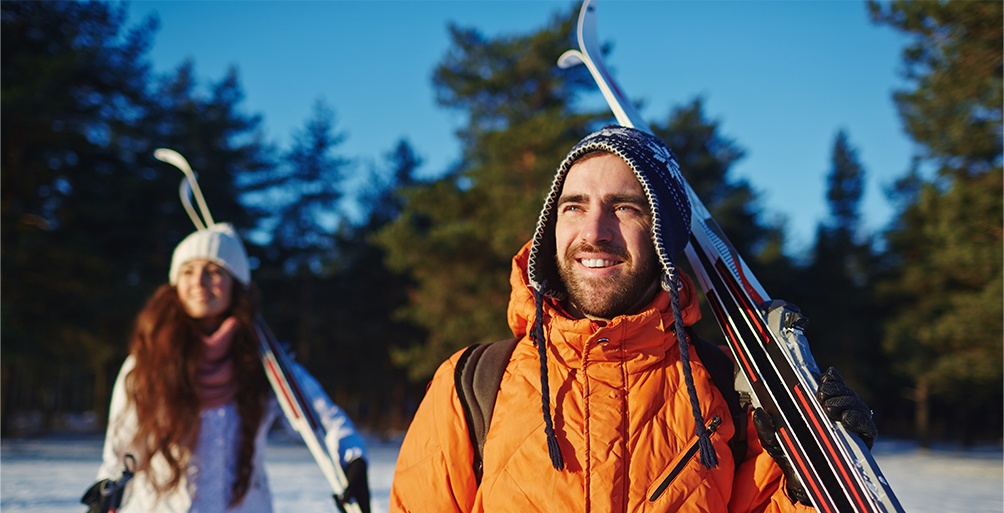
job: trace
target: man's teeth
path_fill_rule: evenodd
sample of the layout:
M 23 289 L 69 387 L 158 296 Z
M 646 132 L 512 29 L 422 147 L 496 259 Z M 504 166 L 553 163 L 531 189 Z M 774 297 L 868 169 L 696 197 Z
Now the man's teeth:
M 591 268 L 597 268 L 613 266 L 617 262 L 611 260 L 597 259 L 582 259 L 581 262 L 584 266 Z

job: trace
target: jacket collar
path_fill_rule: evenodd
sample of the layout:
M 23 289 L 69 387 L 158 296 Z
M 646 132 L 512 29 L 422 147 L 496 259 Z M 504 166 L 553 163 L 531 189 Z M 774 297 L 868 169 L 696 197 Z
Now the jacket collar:
M 606 323 L 583 318 L 573 318 L 551 299 L 547 299 L 543 308 L 545 330 L 559 357 L 572 367 L 580 367 L 583 351 L 603 338 L 607 339 L 607 350 L 622 345 L 623 357 L 643 356 L 662 357 L 669 350 L 676 350 L 675 337 L 665 335 L 672 334 L 673 315 L 668 291 L 660 290 L 649 304 L 637 313 L 618 316 Z M 530 245 L 528 241 L 513 259 L 510 281 L 512 288 L 508 311 L 508 321 L 514 335 L 520 337 L 526 334 L 535 321 L 535 309 L 527 272 Z M 700 319 L 701 315 L 694 285 L 687 275 L 681 273 L 680 303 L 685 325 L 692 325 Z

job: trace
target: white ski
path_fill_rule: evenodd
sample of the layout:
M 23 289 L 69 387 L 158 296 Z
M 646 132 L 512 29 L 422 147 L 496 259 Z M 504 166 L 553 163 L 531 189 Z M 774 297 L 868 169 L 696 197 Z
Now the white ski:
M 300 434 L 310 452 L 319 466 L 334 494 L 335 501 L 339 509 L 347 513 L 361 513 L 358 504 L 354 502 L 344 503 L 343 497 L 348 484 L 337 454 L 331 454 L 324 443 L 325 429 L 314 409 L 307 401 L 306 396 L 292 374 L 290 356 L 278 342 L 263 319 L 259 316 L 254 327 L 260 346 L 260 351 L 266 375 L 288 422 L 295 431 Z

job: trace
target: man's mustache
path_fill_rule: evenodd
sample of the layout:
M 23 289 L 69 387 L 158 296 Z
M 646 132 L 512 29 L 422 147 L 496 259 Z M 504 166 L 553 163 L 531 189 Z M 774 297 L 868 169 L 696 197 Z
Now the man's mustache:
M 583 242 L 573 246 L 570 246 L 566 252 L 566 260 L 572 260 L 577 253 L 603 253 L 615 256 L 626 261 L 630 259 L 630 255 L 626 248 L 607 243 L 595 244 Z

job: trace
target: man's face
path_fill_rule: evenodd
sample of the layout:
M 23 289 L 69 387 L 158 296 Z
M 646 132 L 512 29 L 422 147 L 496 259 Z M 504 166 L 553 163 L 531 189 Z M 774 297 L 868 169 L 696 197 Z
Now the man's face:
M 651 211 L 640 183 L 626 163 L 614 154 L 598 153 L 585 156 L 570 167 L 557 206 L 557 219 L 555 228 L 557 264 L 561 278 L 569 294 L 570 308 L 590 317 L 610 319 L 637 305 L 659 275 L 658 262 L 651 239 Z

